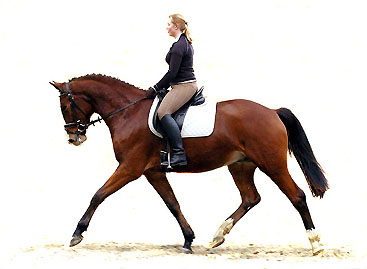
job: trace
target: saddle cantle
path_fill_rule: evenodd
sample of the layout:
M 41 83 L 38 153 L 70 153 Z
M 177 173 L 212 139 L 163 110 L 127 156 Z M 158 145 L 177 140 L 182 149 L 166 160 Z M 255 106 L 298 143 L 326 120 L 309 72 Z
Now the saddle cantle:
M 192 98 L 179 109 L 179 110 L 172 114 L 172 118 L 176 121 L 180 130 L 181 131 L 182 131 L 184 120 L 190 106 L 198 106 L 204 104 L 206 100 L 205 99 L 202 93 L 203 93 L 204 87 L 201 87 Z M 158 109 L 164 97 L 167 92 L 163 93 L 161 93 L 157 95 L 156 100 L 154 100 L 152 107 L 154 111 L 152 119 L 152 124 L 155 131 L 159 133 L 161 137 L 163 137 L 163 133 L 158 116 Z M 156 103 L 155 109 L 154 106 L 154 102 Z M 151 115 L 149 115 L 149 118 L 151 118 Z

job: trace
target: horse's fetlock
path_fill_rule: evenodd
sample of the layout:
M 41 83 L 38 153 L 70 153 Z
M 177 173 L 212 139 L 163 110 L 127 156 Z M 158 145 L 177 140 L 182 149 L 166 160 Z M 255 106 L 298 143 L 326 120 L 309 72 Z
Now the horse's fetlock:
M 188 241 L 192 242 L 195 238 L 195 234 L 192 232 L 188 233 L 185 233 L 184 236 L 185 240 Z
M 77 228 L 74 234 L 79 235 L 80 235 L 85 231 L 86 231 L 88 227 L 88 223 L 84 221 L 80 221 L 77 226 Z

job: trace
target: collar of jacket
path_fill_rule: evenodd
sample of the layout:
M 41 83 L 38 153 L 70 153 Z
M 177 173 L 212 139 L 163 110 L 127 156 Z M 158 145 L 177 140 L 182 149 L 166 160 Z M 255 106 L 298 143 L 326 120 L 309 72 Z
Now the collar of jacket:
M 180 38 L 183 34 L 182 32 L 181 34 L 176 37 L 174 43 L 178 42 Z

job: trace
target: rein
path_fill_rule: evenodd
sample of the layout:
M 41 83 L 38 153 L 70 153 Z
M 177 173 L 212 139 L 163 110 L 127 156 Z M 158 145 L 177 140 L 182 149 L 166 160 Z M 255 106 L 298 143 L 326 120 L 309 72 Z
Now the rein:
M 67 133 L 79 135 L 83 135 L 87 132 L 86 131 L 91 125 L 95 126 L 95 123 L 100 122 L 116 114 L 121 112 L 126 109 L 144 100 L 149 99 L 146 97 L 142 98 L 130 103 L 123 107 L 104 116 L 101 116 L 97 118 L 97 119 L 85 124 L 80 121 L 80 119 L 77 119 L 76 114 L 76 109 L 78 109 L 81 113 L 87 117 L 88 117 L 86 113 L 78 106 L 74 99 L 70 90 L 70 86 L 68 81 L 66 84 L 67 93 L 61 93 L 60 98 L 66 96 L 68 96 L 70 103 L 71 107 L 71 111 L 73 119 L 74 122 L 65 124 L 64 127 Z M 77 127 L 77 131 L 70 131 L 69 128 L 74 128 L 72 127 Z

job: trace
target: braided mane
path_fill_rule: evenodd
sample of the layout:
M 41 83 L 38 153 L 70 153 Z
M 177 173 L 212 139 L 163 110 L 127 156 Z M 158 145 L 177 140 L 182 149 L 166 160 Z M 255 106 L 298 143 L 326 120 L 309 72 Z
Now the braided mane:
M 103 74 L 88 74 L 83 76 L 77 77 L 75 77 L 71 79 L 69 79 L 69 82 L 76 80 L 84 79 L 93 80 L 105 82 L 111 82 L 111 80 L 120 84 L 122 84 L 126 85 L 130 87 L 133 87 L 139 90 L 144 90 L 131 84 L 114 77 L 105 75 Z

